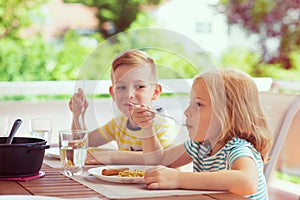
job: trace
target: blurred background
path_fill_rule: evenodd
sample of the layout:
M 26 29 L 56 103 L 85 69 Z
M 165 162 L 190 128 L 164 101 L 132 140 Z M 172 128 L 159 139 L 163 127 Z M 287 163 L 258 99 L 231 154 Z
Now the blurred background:
M 86 120 L 90 129 L 95 128 L 111 118 L 111 101 L 107 98 L 93 98 L 96 97 L 109 97 L 108 90 L 110 76 L 107 68 L 114 57 L 124 49 L 138 46 L 154 40 L 156 46 L 164 46 L 167 41 L 173 49 L 185 49 L 171 40 L 172 36 L 182 36 L 202 48 L 203 52 L 195 52 L 196 59 L 205 54 L 217 68 L 225 68 L 229 67 L 239 69 L 255 77 L 269 77 L 259 85 L 266 87 L 268 92 L 275 81 L 279 86 L 275 92 L 281 92 L 279 87 L 288 88 L 288 93 L 300 94 L 300 0 L 294 0 L 108 0 L 0 0 L 0 119 L 6 127 L 6 134 L 12 123 L 16 118 L 23 118 L 24 124 L 18 135 L 28 135 L 29 120 L 33 117 L 45 117 L 53 120 L 52 142 L 57 140 L 57 129 L 70 127 L 72 116 L 66 104 L 78 86 L 93 90 L 87 92 L 91 101 L 89 108 L 90 117 Z M 149 55 L 161 66 L 167 65 L 167 67 L 158 67 L 160 78 L 166 79 L 192 79 L 202 66 L 195 70 L 195 66 L 182 56 L 173 54 L 167 51 L 154 51 L 148 50 Z M 277 176 L 295 183 L 300 183 L 299 172 L 300 166 L 299 153 L 299 124 L 288 136 L 277 165 Z M 151 38 L 151 30 L 165 30 L 166 37 L 161 38 L 157 37 Z M 173 106 L 174 114 L 181 119 L 183 115 L 177 112 L 179 107 Z M 188 90 L 180 91 L 181 84 L 177 82 L 178 93 L 183 92 L 188 95 Z M 95 85 L 99 79 L 108 81 L 97 87 Z M 171 103 L 169 95 L 165 100 L 167 106 Z M 133 33 L 131 37 L 124 37 L 124 33 Z M 300 119 L 300 111 L 295 119 Z M 296 193 L 300 189 L 292 189 Z M 204 62 L 199 65 L 209 64 Z
M 0 81 L 70 80 L 76 80 L 82 64 L 89 54 L 102 42 L 122 32 L 147 27 L 167 29 L 182 34 L 201 46 L 210 56 L 219 67 L 231 67 L 240 69 L 255 77 L 271 77 L 277 79 L 300 80 L 300 15 L 300 2 L 293 0 L 278 0 L 274 1 L 264 0 L 204 0 L 200 1 L 194 0 L 92 0 L 10 0 L 8 1 L 0 1 Z M 154 55 L 156 61 L 166 60 L 173 63 L 174 68 L 183 68 L 189 63 L 178 63 L 166 55 Z M 196 74 L 192 71 L 185 70 L 183 76 L 191 78 Z M 118 52 L 118 46 L 110 45 Z M 85 77 L 89 79 L 97 79 L 94 77 Z

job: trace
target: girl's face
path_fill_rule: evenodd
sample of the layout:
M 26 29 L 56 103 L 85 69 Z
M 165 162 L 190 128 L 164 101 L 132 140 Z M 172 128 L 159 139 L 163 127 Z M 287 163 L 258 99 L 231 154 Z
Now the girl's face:
M 192 89 L 190 96 L 190 103 L 188 107 L 185 111 L 186 121 L 187 126 L 188 124 L 189 137 L 195 141 L 201 142 L 205 140 L 210 124 L 212 116 L 212 110 L 210 96 L 205 83 L 204 80 L 198 80 L 193 84 Z
M 151 68 L 148 66 L 143 66 L 139 67 L 128 65 L 122 65 L 117 68 L 114 72 L 113 76 L 114 80 L 114 84 L 110 89 L 110 93 L 119 109 L 125 116 L 129 117 L 129 106 L 130 108 L 129 102 L 136 104 L 144 104 L 150 106 L 152 105 L 152 100 L 156 99 L 159 95 L 161 91 L 157 91 L 155 86 L 151 84 L 146 84 L 152 82 L 150 81 L 154 79 L 151 76 Z

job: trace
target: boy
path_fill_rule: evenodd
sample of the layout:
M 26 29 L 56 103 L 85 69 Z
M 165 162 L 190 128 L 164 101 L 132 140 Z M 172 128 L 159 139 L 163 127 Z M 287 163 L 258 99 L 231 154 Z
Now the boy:
M 143 104 L 151 107 L 152 101 L 157 99 L 160 95 L 162 90 L 161 85 L 157 84 L 157 72 L 155 63 L 145 52 L 133 49 L 124 52 L 115 58 L 112 64 L 111 75 L 112 86 L 110 86 L 109 91 L 118 108 L 122 113 L 104 125 L 94 130 L 89 133 L 89 147 L 96 147 L 115 140 L 120 151 L 142 151 L 142 129 L 136 125 L 130 116 L 131 103 L 142 105 Z M 172 144 L 177 135 L 178 129 L 172 120 L 156 116 L 154 120 L 154 131 L 157 135 L 159 141 L 163 148 L 165 148 Z M 83 117 L 88 104 L 87 101 L 81 88 L 71 99 L 69 103 L 69 107 L 73 114 L 72 129 L 76 129 L 79 122 L 79 118 L 82 113 Z M 154 115 L 149 113 L 150 117 Z

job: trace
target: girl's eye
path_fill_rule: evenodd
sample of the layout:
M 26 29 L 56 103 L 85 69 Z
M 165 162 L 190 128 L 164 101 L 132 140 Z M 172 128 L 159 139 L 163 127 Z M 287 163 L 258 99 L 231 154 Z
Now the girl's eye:
M 196 102 L 196 105 L 199 107 L 203 106 L 200 102 Z
M 192 105 L 190 104 L 195 105 L 198 107 L 200 107 L 204 105 L 199 102 L 194 102 L 190 101 L 189 104 Z

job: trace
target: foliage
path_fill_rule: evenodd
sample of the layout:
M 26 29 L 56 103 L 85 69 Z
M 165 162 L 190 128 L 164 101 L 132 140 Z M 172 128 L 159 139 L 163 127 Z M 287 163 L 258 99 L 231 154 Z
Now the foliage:
M 20 31 L 24 29 L 24 27 L 29 27 L 32 23 L 32 19 L 41 15 L 43 14 L 38 11 L 38 9 L 41 4 L 45 3 L 47 0 L 9 0 L 11 1 L 0 0 L 0 38 L 9 37 L 13 39 L 19 39 L 20 37 Z
M 260 63 L 260 54 L 256 52 L 251 52 L 247 50 L 235 49 L 231 49 L 223 54 L 221 62 L 221 66 L 227 67 L 236 68 L 244 71 L 254 77 L 271 77 L 275 79 L 288 80 L 300 80 L 300 51 L 294 51 L 288 54 L 292 67 L 289 69 L 282 68 L 280 64 Z
M 48 43 L 43 40 L 43 38 L 39 37 L 28 38 L 20 40 L 13 40 L 10 38 L 2 38 L 0 41 L 0 81 L 24 81 L 47 80 L 76 80 L 80 69 L 81 65 L 84 60 L 94 47 L 87 46 L 81 42 L 83 38 L 75 33 L 74 31 L 70 31 L 65 34 L 64 40 L 60 44 L 52 43 Z M 91 36 L 88 38 L 97 40 L 97 44 L 102 38 L 97 33 L 96 36 Z
M 52 69 L 51 80 L 77 80 L 81 69 L 82 64 L 94 48 L 94 45 L 90 46 L 86 45 L 89 41 L 93 41 L 92 43 L 98 44 L 103 39 L 100 35 L 96 33 L 92 35 L 83 37 L 79 35 L 74 31 L 70 30 L 64 36 L 64 40 L 59 48 L 55 52 L 54 57 L 52 61 Z
M 284 68 L 289 69 L 292 67 L 291 61 L 289 55 L 289 53 L 298 49 L 300 45 L 300 23 L 299 25 L 300 17 L 300 0 L 278 0 L 274 1 L 268 0 L 220 0 L 219 11 L 226 15 L 229 24 L 238 24 L 251 34 L 257 34 L 260 39 L 260 45 L 262 52 L 261 61 L 272 64 L 276 63 L 280 63 Z M 268 48 L 268 42 L 275 37 L 279 42 L 279 46 L 276 52 L 273 55 L 271 48 Z
M 188 60 L 173 52 L 170 51 L 182 52 L 183 48 L 178 41 L 173 39 L 170 34 L 162 32 L 159 38 L 160 31 L 154 28 L 147 28 L 155 26 L 155 22 L 149 15 L 140 13 L 137 18 L 125 32 L 116 35 L 100 43 L 86 59 L 82 66 L 82 73 L 87 78 L 97 80 L 99 79 L 104 80 L 110 80 L 110 71 L 109 69 L 112 61 L 118 54 L 124 50 L 135 48 L 141 49 L 145 51 L 154 59 L 158 69 L 159 78 L 191 78 L 198 72 Z M 169 47 L 169 49 L 158 48 L 160 47 Z M 194 55 L 198 57 L 199 59 L 199 55 Z
M 281 173 L 283 172 L 276 171 L 276 177 L 282 180 L 288 181 L 296 184 L 300 184 L 300 177 L 298 176 L 292 175 L 285 173 Z
M 31 38 L 19 40 L 14 40 L 8 37 L 9 38 L 2 38 L 0 41 L 0 81 L 13 81 L 36 80 L 49 80 L 49 76 L 51 75 L 51 69 L 49 69 L 47 64 L 51 59 L 51 55 L 53 55 L 53 49 L 45 44 L 44 40 L 40 37 Z
M 139 13 L 142 12 L 142 7 L 146 5 L 155 5 L 159 4 L 161 0 L 129 0 L 131 1 L 125 0 L 64 0 L 64 2 L 69 3 L 80 3 L 97 9 L 96 17 L 98 18 L 99 24 L 98 28 L 105 38 L 107 38 L 115 34 L 125 31 L 136 18 Z

